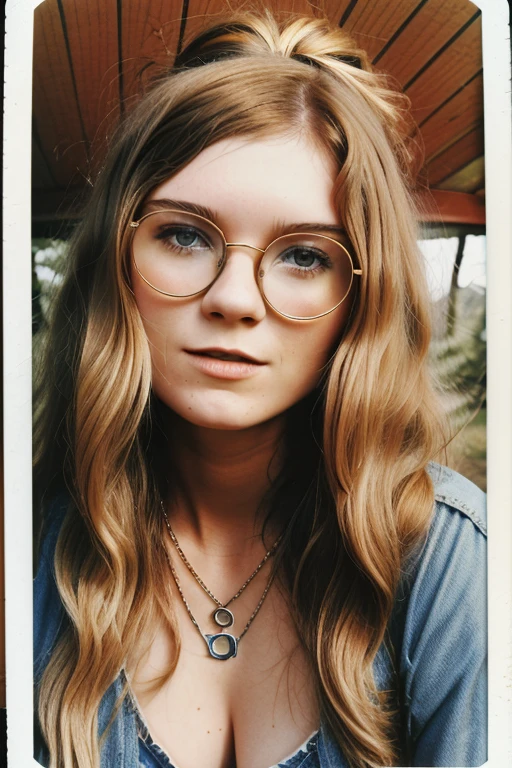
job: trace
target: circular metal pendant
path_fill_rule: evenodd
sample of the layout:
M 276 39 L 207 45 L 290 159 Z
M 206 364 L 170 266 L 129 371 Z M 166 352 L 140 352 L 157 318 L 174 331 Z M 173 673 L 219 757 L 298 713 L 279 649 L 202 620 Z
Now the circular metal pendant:
M 216 624 L 224 628 L 232 626 L 234 623 L 234 617 L 232 612 L 225 608 L 218 608 L 213 615 L 214 620 Z
M 237 639 L 232 635 L 226 633 L 212 634 L 205 635 L 205 636 L 210 654 L 213 658 L 220 660 L 226 660 L 235 657 L 237 654 Z

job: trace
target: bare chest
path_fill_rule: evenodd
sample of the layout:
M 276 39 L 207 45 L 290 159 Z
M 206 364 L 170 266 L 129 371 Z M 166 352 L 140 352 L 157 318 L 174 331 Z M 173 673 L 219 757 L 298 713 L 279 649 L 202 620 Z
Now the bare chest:
M 195 768 L 199 765 L 213 768 L 269 768 L 293 753 L 320 725 L 313 678 L 306 656 L 299 642 L 285 601 L 277 588 L 272 587 L 261 609 L 240 641 L 236 658 L 221 661 L 212 658 L 203 639 L 182 605 L 177 605 L 181 649 L 177 666 L 170 678 L 158 689 L 150 690 L 149 682 L 166 668 L 173 654 L 172 641 L 164 631 L 158 632 L 147 656 L 140 665 L 132 684 L 141 712 L 153 739 L 169 756 L 175 768 Z M 257 590 L 247 589 L 247 595 L 237 601 L 234 626 L 228 630 L 239 637 L 251 615 Z M 200 611 L 200 598 L 194 606 L 196 614 L 203 617 L 203 633 L 215 631 L 215 626 L 209 617 L 216 606 L 204 602 Z

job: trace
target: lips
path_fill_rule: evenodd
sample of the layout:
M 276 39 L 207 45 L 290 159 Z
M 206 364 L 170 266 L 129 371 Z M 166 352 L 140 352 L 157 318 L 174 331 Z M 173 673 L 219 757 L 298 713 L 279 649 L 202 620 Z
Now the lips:
M 265 370 L 268 363 L 260 360 L 239 349 L 228 349 L 214 347 L 199 349 L 184 349 L 193 368 L 210 379 L 217 379 L 227 382 L 238 382 L 258 376 Z
M 189 349 L 185 350 L 188 354 L 197 355 L 201 357 L 210 358 L 230 362 L 235 362 L 256 365 L 264 365 L 265 362 L 257 359 L 240 350 L 234 349 L 210 348 L 203 349 Z

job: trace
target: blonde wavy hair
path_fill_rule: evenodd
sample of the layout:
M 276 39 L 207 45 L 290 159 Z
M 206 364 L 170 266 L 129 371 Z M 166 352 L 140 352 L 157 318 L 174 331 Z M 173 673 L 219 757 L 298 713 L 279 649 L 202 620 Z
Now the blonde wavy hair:
M 300 455 L 293 455 L 273 493 L 272 513 L 289 520 L 277 564 L 290 591 L 297 630 L 313 667 L 322 716 L 353 766 L 392 765 L 398 752 L 393 694 L 377 691 L 371 668 L 378 649 L 385 639 L 404 560 L 425 538 L 433 508 L 433 488 L 425 467 L 443 443 L 443 427 L 426 363 L 430 332 L 427 291 L 418 249 L 412 190 L 416 152 L 408 137 L 407 100 L 371 69 L 367 56 L 343 31 L 315 18 L 294 18 L 281 24 L 268 14 L 238 14 L 202 33 L 178 57 L 173 70 L 163 72 L 117 132 L 71 246 L 68 273 L 60 291 L 39 372 L 35 426 L 35 489 L 41 505 L 64 488 L 72 499 L 58 538 L 55 560 L 58 589 L 69 618 L 42 678 L 38 699 L 39 721 L 51 755 L 51 767 L 99 766 L 98 709 L 102 696 L 128 661 L 139 658 L 158 618 L 175 639 L 176 665 L 180 642 L 173 616 L 158 504 L 165 479 L 155 460 L 159 416 L 151 396 L 151 362 L 147 339 L 128 281 L 129 226 L 150 192 L 213 143 L 233 136 L 256 138 L 302 132 L 314 139 L 338 164 L 333 198 L 363 274 L 350 319 L 319 389 L 296 409 L 295 432 L 299 434 Z

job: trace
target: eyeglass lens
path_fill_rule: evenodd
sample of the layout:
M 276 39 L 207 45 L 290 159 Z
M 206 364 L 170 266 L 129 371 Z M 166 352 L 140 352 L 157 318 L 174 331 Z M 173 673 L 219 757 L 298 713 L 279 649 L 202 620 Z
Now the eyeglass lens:
M 343 246 L 322 235 L 300 233 L 285 235 L 274 241 L 264 254 L 258 269 L 258 279 L 265 298 L 279 312 L 290 317 L 305 318 L 314 317 L 328 312 L 339 304 L 349 292 L 353 275 L 351 261 Z M 208 288 L 217 276 L 225 260 L 225 242 L 221 233 L 208 221 L 193 214 L 172 210 L 153 213 L 142 219 L 135 232 L 132 245 L 134 261 L 139 272 L 146 281 L 157 290 L 176 297 L 192 296 Z

